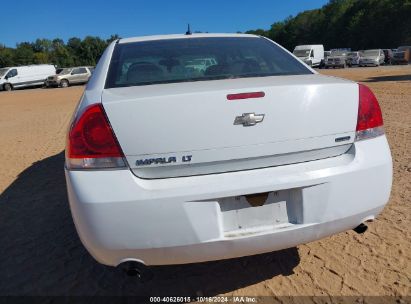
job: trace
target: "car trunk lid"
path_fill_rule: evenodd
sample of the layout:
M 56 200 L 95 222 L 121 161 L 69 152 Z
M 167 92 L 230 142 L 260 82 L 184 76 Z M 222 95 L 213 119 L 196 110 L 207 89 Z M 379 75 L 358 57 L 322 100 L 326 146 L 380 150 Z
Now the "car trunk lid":
M 335 156 L 346 152 L 353 141 L 356 125 L 358 106 L 358 87 L 355 83 L 335 78 L 315 74 L 313 75 L 261 77 L 152 85 L 105 89 L 102 96 L 102 102 L 111 124 L 132 171 L 138 176 L 144 178 L 162 178 L 226 172 L 288 164 Z M 237 121 L 251 113 L 264 116 L 262 121 L 251 126 L 245 126 Z M 262 91 L 264 97 L 228 100 L 227 95 Z

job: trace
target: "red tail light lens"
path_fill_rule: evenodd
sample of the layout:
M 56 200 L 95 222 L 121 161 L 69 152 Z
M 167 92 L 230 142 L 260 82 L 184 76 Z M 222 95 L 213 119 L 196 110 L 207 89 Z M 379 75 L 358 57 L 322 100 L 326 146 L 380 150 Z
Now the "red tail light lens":
M 359 105 L 357 125 L 356 131 L 360 131 L 381 126 L 383 125 L 383 120 L 381 110 L 377 100 L 375 96 L 369 88 L 365 85 L 359 84 Z
M 384 134 L 383 127 L 382 129 L 383 123 L 382 113 L 378 102 L 375 96 L 369 88 L 365 85 L 359 84 L 359 107 L 358 112 L 357 125 L 356 129 L 357 133 L 356 139 L 358 140 L 370 138 L 378 136 Z
M 110 125 L 101 104 L 93 104 L 85 109 L 81 115 L 75 119 L 69 131 L 67 149 L 68 167 L 83 168 L 104 168 L 122 166 L 123 162 L 123 154 Z

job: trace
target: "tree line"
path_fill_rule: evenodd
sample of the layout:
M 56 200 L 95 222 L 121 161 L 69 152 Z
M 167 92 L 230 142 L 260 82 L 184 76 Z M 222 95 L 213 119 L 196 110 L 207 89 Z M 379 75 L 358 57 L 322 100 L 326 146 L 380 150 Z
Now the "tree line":
M 394 48 L 400 45 L 411 45 L 411 0 L 332 0 L 321 8 L 302 12 L 294 17 L 289 17 L 282 21 L 274 23 L 269 29 L 254 29 L 246 32 L 268 37 L 292 51 L 296 45 L 307 44 L 324 44 L 325 49 L 336 48 L 350 48 L 354 50 L 374 48 Z M 0 44 L 0 67 L 32 64 L 51 63 L 59 67 L 63 67 L 83 65 L 95 65 L 109 43 L 119 38 L 117 34 L 107 39 L 91 36 L 80 39 L 75 37 L 68 39 L 67 43 L 58 38 L 53 40 L 45 39 L 38 39 L 34 42 L 24 42 L 17 44 L 15 48 L 9 48 Z
M 309 44 L 324 44 L 325 49 L 340 48 L 351 48 L 355 50 L 378 48 L 395 48 L 401 45 L 411 45 L 411 0 L 333 0 L 319 9 L 304 11 L 293 17 L 289 17 L 282 21 L 272 24 L 271 29 L 261 29 L 251 30 L 247 32 L 268 37 L 292 51 L 296 45 Z
M 0 44 L 0 67 L 11 66 L 16 66 L 34 64 L 42 64 L 51 63 L 59 67 L 82 66 L 80 65 L 95 66 L 98 60 L 109 43 L 119 38 L 119 35 L 112 35 L 107 39 L 101 39 L 100 37 L 88 36 L 83 39 L 75 37 L 68 39 L 67 43 L 58 38 L 52 40 L 46 39 L 38 39 L 34 42 L 26 42 L 18 43 L 15 48 L 9 48 Z

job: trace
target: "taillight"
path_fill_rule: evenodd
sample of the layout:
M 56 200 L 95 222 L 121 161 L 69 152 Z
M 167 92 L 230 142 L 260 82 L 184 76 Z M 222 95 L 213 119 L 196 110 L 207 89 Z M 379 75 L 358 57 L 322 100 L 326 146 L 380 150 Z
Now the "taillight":
M 87 169 L 110 168 L 125 167 L 124 155 L 118 143 L 101 104 L 94 104 L 87 107 L 79 116 L 74 119 L 69 131 L 66 152 L 66 166 L 70 169 Z
M 359 84 L 359 103 L 357 123 L 356 132 L 356 141 L 372 138 L 379 136 L 384 134 L 383 125 L 383 120 L 381 110 L 377 100 L 375 96 L 369 88 L 365 85 Z

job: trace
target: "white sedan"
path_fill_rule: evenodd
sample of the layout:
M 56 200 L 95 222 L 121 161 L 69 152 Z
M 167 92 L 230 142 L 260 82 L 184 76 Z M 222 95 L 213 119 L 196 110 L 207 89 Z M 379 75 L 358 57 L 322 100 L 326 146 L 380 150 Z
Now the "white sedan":
M 78 233 L 84 245 L 96 260 L 109 266 L 132 265 L 138 269 L 142 265 L 179 264 L 231 258 L 278 250 L 309 242 L 357 227 L 358 233 L 365 230 L 364 222 L 375 219 L 389 199 L 392 181 L 392 160 L 384 131 L 381 111 L 375 95 L 366 86 L 346 80 L 320 75 L 273 41 L 259 36 L 240 34 L 194 34 L 140 37 L 114 41 L 103 54 L 75 112 L 68 134 L 65 169 L 70 206 Z M 210 60 L 214 64 L 201 71 L 189 67 L 189 63 L 197 60 Z

